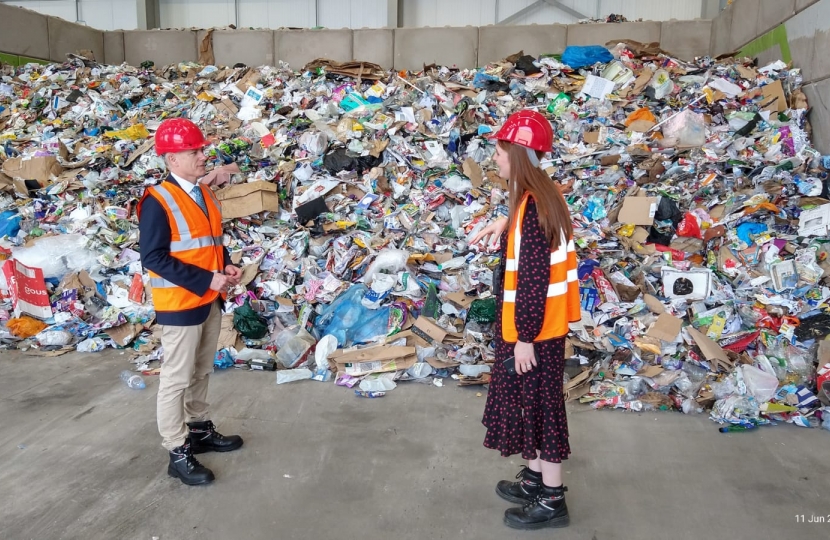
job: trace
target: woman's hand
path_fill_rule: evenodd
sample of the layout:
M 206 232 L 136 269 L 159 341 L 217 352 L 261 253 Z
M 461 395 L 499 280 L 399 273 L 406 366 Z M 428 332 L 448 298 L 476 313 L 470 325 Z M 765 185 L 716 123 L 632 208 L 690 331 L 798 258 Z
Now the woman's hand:
M 469 244 L 475 244 L 489 236 L 490 239 L 488 248 L 494 248 L 500 237 L 506 228 L 507 224 L 507 218 L 503 217 L 497 219 L 485 227 L 474 236 Z
M 520 375 L 527 373 L 537 366 L 537 362 L 533 343 L 527 343 L 519 341 L 514 346 L 515 367 L 517 374 Z

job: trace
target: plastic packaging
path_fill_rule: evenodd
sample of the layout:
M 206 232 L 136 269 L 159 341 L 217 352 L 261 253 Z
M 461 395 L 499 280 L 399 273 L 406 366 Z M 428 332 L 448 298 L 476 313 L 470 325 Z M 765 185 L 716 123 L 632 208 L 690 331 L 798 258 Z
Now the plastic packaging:
M 316 341 L 313 336 L 303 329 L 297 328 L 296 334 L 292 336 L 283 344 L 277 349 L 276 360 L 286 368 L 292 368 L 301 364 L 309 350 L 315 345 Z
M 41 346 L 65 346 L 71 343 L 74 337 L 70 332 L 62 330 L 47 330 L 37 334 L 36 339 Z
M 27 316 L 20 316 L 22 317 L 10 319 L 6 324 L 6 326 L 11 333 L 18 338 L 25 339 L 36 335 L 48 326 L 41 321 Z
M 30 247 L 14 248 L 13 253 L 14 257 L 27 266 L 42 269 L 45 278 L 53 278 L 62 279 L 67 273 L 85 270 L 91 273 L 99 265 L 97 254 L 87 248 L 88 241 L 85 236 L 78 234 L 56 236 L 43 237 Z
M 305 368 L 294 369 L 277 371 L 276 380 L 276 385 L 303 380 L 311 379 L 313 375 L 309 369 Z
M 467 377 L 477 377 L 484 373 L 490 373 L 491 369 L 490 365 L 486 364 L 475 364 L 473 365 L 463 364 L 459 366 L 459 373 Z
M 132 372 L 128 370 L 123 370 L 120 375 L 121 380 L 126 384 L 126 386 L 132 389 L 142 389 L 146 388 L 146 384 L 143 378 L 139 374 Z
M 741 368 L 744 381 L 748 392 L 760 403 L 768 402 L 775 395 L 779 382 L 777 378 L 751 365 L 742 365 Z
M 353 344 L 367 343 L 387 334 L 389 328 L 390 308 L 386 307 L 372 310 L 360 304 L 367 291 L 366 285 L 354 285 L 342 294 L 324 309 L 315 322 L 315 331 L 321 336 L 332 335 L 337 339 L 339 347 L 347 347 Z
M 106 348 L 106 343 L 103 339 L 97 338 L 89 338 L 79 343 L 76 347 L 76 351 L 84 353 L 99 352 Z
M 427 377 L 432 374 L 434 370 L 428 363 L 424 362 L 418 362 L 406 371 L 408 375 L 415 379 L 422 379 Z
M 406 264 L 410 254 L 406 250 L 389 249 L 385 249 L 377 255 L 372 263 L 367 270 L 363 280 L 366 283 L 372 283 L 376 273 L 394 274 L 406 268 Z
M 233 319 L 234 327 L 244 336 L 253 339 L 260 339 L 268 333 L 268 324 L 266 319 L 258 314 L 251 306 L 250 299 L 246 299 L 243 305 L 238 307 L 234 310 Z
M 359 385 L 360 390 L 368 392 L 385 392 L 390 391 L 396 388 L 397 384 L 389 378 L 381 376 L 368 376 L 362 380 Z
M 601 46 L 567 46 L 562 55 L 562 62 L 572 68 L 577 69 L 587 66 L 591 66 L 597 63 L 604 63 L 611 62 L 614 58 L 610 51 L 606 48 Z

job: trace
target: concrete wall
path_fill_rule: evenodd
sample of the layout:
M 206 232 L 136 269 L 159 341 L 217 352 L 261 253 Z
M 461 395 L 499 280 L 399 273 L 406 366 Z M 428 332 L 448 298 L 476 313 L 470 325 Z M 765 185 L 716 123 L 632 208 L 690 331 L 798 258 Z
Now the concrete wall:
M 96 61 L 103 61 L 105 57 L 103 32 L 89 27 L 65 21 L 59 18 L 49 16 L 47 20 L 49 47 L 49 59 L 56 62 L 62 62 L 66 60 L 66 54 L 75 53 L 83 49 L 93 51 Z
M 712 24 L 712 20 L 697 20 L 693 21 L 667 21 L 662 23 L 660 44 L 661 48 L 685 60 L 691 60 L 699 56 L 705 56 L 710 54 Z
M 478 59 L 479 31 L 478 27 L 467 26 L 462 28 L 399 28 L 395 30 L 394 61 L 394 69 L 399 70 L 403 69 L 420 70 L 425 65 L 436 63 L 440 65 L 455 66 L 462 68 L 469 68 L 477 65 Z
M 124 39 L 125 59 L 130 65 L 137 66 L 149 59 L 159 66 L 186 61 L 196 61 L 198 57 L 198 52 L 196 31 L 184 30 L 148 30 L 146 31 L 124 31 Z
M 378 64 L 385 69 L 391 69 L 394 64 L 394 30 L 390 28 L 386 29 L 359 29 L 353 31 L 353 56 L 355 60 L 367 61 Z
M 525 54 L 536 56 L 543 54 L 559 54 L 563 52 L 567 44 L 568 26 L 564 25 L 555 25 L 498 26 L 485 26 L 479 28 L 478 66 L 483 66 L 490 62 L 497 61 L 523 50 Z
M 644 43 L 661 42 L 661 22 L 647 21 L 645 22 L 613 23 L 589 24 L 568 24 L 567 45 L 602 45 L 617 40 L 628 39 Z
M 44 59 L 49 58 L 49 46 L 47 17 L 36 12 L 0 3 L 0 51 L 12 54 Z
M 318 58 L 324 58 L 340 62 L 353 60 L 353 35 L 350 29 L 330 30 L 303 30 L 274 30 L 275 58 L 280 61 L 288 62 L 292 68 L 300 70 L 309 62 Z
M 233 65 L 240 62 L 250 66 L 275 65 L 274 33 L 269 30 L 215 30 L 212 35 L 212 41 L 216 65 Z M 197 36 L 197 44 L 201 44 L 203 38 L 208 31 L 200 30 Z
M 104 33 L 104 62 L 113 65 L 119 65 L 125 61 L 124 32 L 122 31 L 108 31 Z

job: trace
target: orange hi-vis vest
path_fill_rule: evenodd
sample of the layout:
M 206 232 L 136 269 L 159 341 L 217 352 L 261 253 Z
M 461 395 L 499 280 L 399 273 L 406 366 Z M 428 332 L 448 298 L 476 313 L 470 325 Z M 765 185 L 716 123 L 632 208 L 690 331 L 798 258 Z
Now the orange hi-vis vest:
M 221 218 L 221 205 L 209 188 L 198 184 L 195 189 L 201 189 L 208 211 L 208 216 L 191 197 L 183 190 L 162 183 L 146 189 L 144 197 L 152 196 L 159 202 L 166 212 L 171 231 L 170 255 L 185 263 L 213 272 L 222 272 L 224 268 L 223 233 Z M 197 308 L 214 302 L 219 296 L 219 292 L 211 290 L 201 297 L 165 279 L 153 272 L 149 271 L 154 306 L 157 311 L 183 311 Z
M 581 308 L 578 283 L 577 264 L 574 242 L 571 237 L 566 243 L 564 237 L 558 249 L 550 251 L 550 274 L 542 329 L 534 341 L 538 342 L 566 336 L 569 330 L 569 323 L 579 321 L 581 317 Z M 519 278 L 519 261 L 522 223 L 530 194 L 525 194 L 517 210 L 517 214 L 508 234 L 504 279 L 504 288 L 502 310 L 502 337 L 506 343 L 516 343 L 519 337 L 516 325 L 516 300 Z M 523 279 L 534 279 L 531 275 Z

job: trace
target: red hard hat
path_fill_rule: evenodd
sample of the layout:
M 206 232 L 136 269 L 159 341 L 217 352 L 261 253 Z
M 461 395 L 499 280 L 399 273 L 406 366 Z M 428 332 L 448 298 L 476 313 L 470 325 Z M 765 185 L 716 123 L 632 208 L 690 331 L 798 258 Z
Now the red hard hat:
M 199 127 L 194 122 L 184 118 L 175 118 L 163 121 L 156 132 L 155 137 L 155 147 L 157 155 L 161 156 L 168 153 L 173 153 L 203 148 L 209 144 Z
M 529 110 L 523 110 L 509 116 L 503 125 L 493 138 L 505 141 L 539 151 L 547 152 L 552 149 L 553 137 L 553 132 L 550 122 L 540 112 Z

